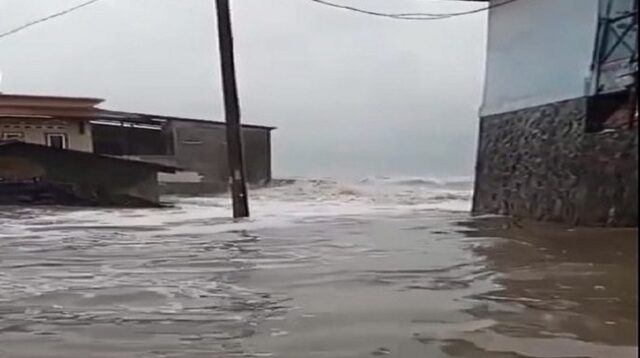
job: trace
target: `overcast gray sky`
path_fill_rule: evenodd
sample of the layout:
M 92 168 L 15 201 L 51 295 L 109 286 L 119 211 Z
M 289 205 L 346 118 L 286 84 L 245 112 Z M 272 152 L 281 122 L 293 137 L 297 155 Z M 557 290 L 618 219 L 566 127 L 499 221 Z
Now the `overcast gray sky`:
M 278 126 L 273 136 L 275 176 L 345 176 L 400 175 L 455 176 L 472 174 L 475 155 L 478 110 L 481 99 L 485 55 L 486 13 L 435 21 L 402 21 L 373 17 L 326 7 L 307 0 L 232 0 L 238 75 L 243 121 L 247 123 Z M 6 93 L 94 96 L 106 98 L 105 108 L 214 119 L 221 119 L 221 96 L 212 0 L 104 0 L 94 5 L 0 40 L 0 70 L 4 74 L 0 90 Z M 0 0 L 0 32 L 81 2 L 77 0 Z M 413 12 L 456 12 L 486 6 L 482 3 L 426 0 L 334 0 L 343 3 L 380 11 Z

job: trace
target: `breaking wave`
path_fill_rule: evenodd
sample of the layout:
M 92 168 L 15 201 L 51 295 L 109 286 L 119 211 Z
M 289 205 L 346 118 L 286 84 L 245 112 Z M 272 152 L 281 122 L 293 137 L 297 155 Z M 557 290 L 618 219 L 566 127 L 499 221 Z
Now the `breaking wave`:
M 73 222 L 73 228 L 101 229 L 135 228 L 144 231 L 175 235 L 220 232 L 260 228 L 289 226 L 310 221 L 329 219 L 342 216 L 379 215 L 402 215 L 425 211 L 457 212 L 461 214 L 471 209 L 472 182 L 424 179 L 418 184 L 420 179 L 392 178 L 369 178 L 362 180 L 310 179 L 296 178 L 292 179 L 274 180 L 270 186 L 249 191 L 251 219 L 237 222 L 229 219 L 231 207 L 228 195 L 209 197 L 165 197 L 166 202 L 170 207 L 161 209 L 61 208 L 40 208 L 36 211 L 26 208 L 6 212 L 3 216 L 8 220 L 13 214 L 21 219 L 17 222 L 0 220 L 2 228 L 0 237 L 26 235 L 25 226 L 53 228 L 64 230 L 71 229 L 68 223 Z
M 472 177 L 456 177 L 442 178 L 408 177 L 391 177 L 377 176 L 375 177 L 365 178 L 360 181 L 363 183 L 374 183 L 394 185 L 417 186 L 441 187 L 462 186 L 471 186 L 473 179 Z
M 275 180 L 270 187 L 256 190 L 251 193 L 253 198 L 261 201 L 268 200 L 291 202 L 323 202 L 327 204 L 338 203 L 357 205 L 371 209 L 405 209 L 409 207 L 453 211 L 469 211 L 473 182 L 468 178 L 435 179 L 429 178 L 406 178 L 372 177 L 359 180 L 314 179 L 295 179 Z

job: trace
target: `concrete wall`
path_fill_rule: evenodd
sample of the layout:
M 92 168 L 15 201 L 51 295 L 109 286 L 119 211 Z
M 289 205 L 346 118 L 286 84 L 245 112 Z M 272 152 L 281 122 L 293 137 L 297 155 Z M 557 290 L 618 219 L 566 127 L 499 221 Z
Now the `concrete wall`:
M 598 0 L 528 0 L 514 2 L 490 10 L 488 31 L 487 59 L 484 100 L 481 110 L 481 116 L 497 114 L 583 96 L 587 94 L 588 82 L 591 78 L 590 66 L 596 39 L 598 8 Z
M 488 213 L 501 214 L 538 220 L 558 221 L 582 225 L 637 226 L 638 152 L 637 129 L 586 134 L 587 98 L 579 98 L 485 117 L 481 118 L 480 135 L 473 210 L 476 214 Z
M 127 126 L 116 126 L 94 122 L 94 148 L 97 153 L 120 156 L 126 158 L 178 167 L 181 171 L 174 174 L 159 174 L 162 193 L 173 194 L 192 194 L 215 193 L 227 190 L 228 184 L 228 170 L 226 144 L 226 128 L 224 124 L 197 120 L 178 120 L 168 119 L 162 128 L 131 128 Z M 269 128 L 254 126 L 243 126 L 242 130 L 245 159 L 246 177 L 249 184 L 257 186 L 265 184 L 271 180 L 271 134 Z
M 123 156 L 123 158 L 133 160 L 153 163 L 181 168 L 181 170 L 175 173 L 158 173 L 157 178 L 160 185 L 160 193 L 170 195 L 174 194 L 187 195 L 196 195 L 206 193 L 215 193 L 224 192 L 227 188 L 227 183 L 219 180 L 211 181 L 207 181 L 201 173 L 192 169 L 188 169 L 185 167 L 179 167 L 175 155 L 158 156 L 145 155 L 143 156 Z M 188 165 L 188 163 L 183 163 L 183 165 Z
M 5 182 L 37 178 L 41 182 L 69 188 L 69 192 L 80 200 L 98 205 L 144 206 L 157 204 L 159 199 L 159 193 L 156 170 L 146 166 L 93 156 L 75 155 L 71 152 L 59 151 L 49 151 L 38 148 L 7 148 L 0 147 L 0 178 L 5 178 Z
M 170 134 L 159 128 L 133 126 L 129 124 L 121 125 L 116 125 L 109 123 L 102 123 L 94 121 L 92 124 L 93 142 L 94 152 L 98 153 L 121 156 L 128 155 L 144 156 L 155 155 L 171 155 L 172 145 L 171 146 Z
M 4 133 L 22 133 L 25 142 L 37 144 L 46 145 L 46 133 L 63 133 L 67 135 L 68 145 L 68 149 L 90 152 L 93 152 L 93 144 L 91 128 L 88 123 L 74 120 L 32 120 L 20 118 L 13 119 L 9 118 L 3 118 L 0 122 L 0 139 L 4 138 Z
M 190 172 L 195 172 L 200 176 L 199 181 L 191 183 L 192 190 L 186 188 L 190 186 L 185 180 L 186 176 L 181 176 L 179 180 L 173 183 L 176 188 L 180 187 L 180 192 L 212 192 L 226 190 L 228 181 L 228 169 L 226 145 L 226 126 L 198 121 L 170 121 L 169 125 L 173 133 L 174 145 L 173 149 L 176 166 Z M 242 129 L 246 176 L 248 183 L 256 185 L 263 184 L 271 180 L 271 152 L 270 131 L 267 129 L 248 127 Z M 189 178 L 198 179 L 197 176 L 189 175 Z
M 243 145 L 245 157 L 245 163 L 247 180 L 249 184 L 260 185 L 267 184 L 272 178 L 272 163 L 271 140 L 271 132 L 268 130 L 252 128 L 244 128 L 242 132 L 243 138 Z
M 169 124 L 173 131 L 174 145 L 173 150 L 177 165 L 181 168 L 191 171 L 198 172 L 202 177 L 202 181 L 209 182 L 227 182 L 226 137 L 224 127 L 212 126 L 206 123 L 196 122 L 171 121 Z

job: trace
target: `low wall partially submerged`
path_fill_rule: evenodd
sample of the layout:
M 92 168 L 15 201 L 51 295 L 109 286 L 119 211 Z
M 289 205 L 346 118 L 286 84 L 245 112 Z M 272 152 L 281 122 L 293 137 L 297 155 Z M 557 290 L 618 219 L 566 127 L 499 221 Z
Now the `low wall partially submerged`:
M 473 209 L 476 214 L 492 213 L 548 221 L 555 221 L 588 226 L 637 226 L 638 152 L 638 136 L 636 128 L 589 133 L 585 130 L 587 119 L 587 98 L 580 98 L 481 118 Z

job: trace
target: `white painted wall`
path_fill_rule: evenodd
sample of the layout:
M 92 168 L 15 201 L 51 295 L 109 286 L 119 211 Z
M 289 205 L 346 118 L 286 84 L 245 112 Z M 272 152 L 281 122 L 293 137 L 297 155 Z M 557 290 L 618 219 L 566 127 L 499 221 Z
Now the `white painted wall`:
M 158 179 L 160 183 L 198 183 L 203 182 L 203 176 L 196 172 L 187 171 L 172 173 L 158 173 Z
M 481 116 L 496 114 L 582 96 L 587 94 L 587 79 L 590 79 L 590 71 L 597 27 L 598 0 L 520 0 L 490 10 L 489 19 L 487 57 L 484 100 L 480 112 Z M 498 3 L 492 0 L 492 4 Z
M 63 133 L 67 135 L 68 145 L 68 149 L 89 152 L 93 152 L 93 142 L 91 130 L 89 122 L 85 124 L 84 133 L 80 132 L 79 122 L 76 120 L 71 121 L 57 120 L 32 120 L 24 118 L 2 118 L 0 121 L 0 139 L 4 138 L 6 133 L 20 133 L 24 142 L 45 145 L 46 145 L 46 133 Z

